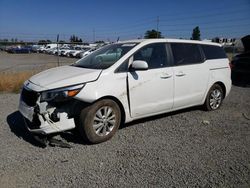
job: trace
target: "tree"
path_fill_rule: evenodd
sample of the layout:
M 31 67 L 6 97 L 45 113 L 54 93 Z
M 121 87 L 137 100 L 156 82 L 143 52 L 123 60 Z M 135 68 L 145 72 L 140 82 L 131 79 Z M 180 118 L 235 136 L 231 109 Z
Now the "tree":
M 154 38 L 162 38 L 161 33 L 162 32 L 157 31 L 153 29 L 154 30 L 147 30 L 144 37 L 145 39 Z
M 70 37 L 70 42 L 75 43 L 82 43 L 82 39 L 77 37 L 78 36 L 73 35 L 71 36 Z
M 38 43 L 38 45 L 43 45 L 47 44 L 52 43 L 51 40 L 39 40 Z
M 95 41 L 96 44 L 101 44 L 106 43 L 104 41 L 100 40 L 99 41 Z
M 199 26 L 196 26 L 193 30 L 193 31 L 192 35 L 191 40 L 201 40 L 200 35 L 200 31 Z
M 60 40 L 59 43 L 62 44 L 67 43 L 63 40 Z

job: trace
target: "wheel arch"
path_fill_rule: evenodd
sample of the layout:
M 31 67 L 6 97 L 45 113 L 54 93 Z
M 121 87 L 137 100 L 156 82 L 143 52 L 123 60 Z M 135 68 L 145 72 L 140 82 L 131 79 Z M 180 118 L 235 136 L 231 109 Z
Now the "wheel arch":
M 226 94 L 226 87 L 224 83 L 219 81 L 217 82 L 215 82 L 211 87 L 217 84 L 218 85 L 222 88 L 223 92 L 223 98 L 225 98 Z

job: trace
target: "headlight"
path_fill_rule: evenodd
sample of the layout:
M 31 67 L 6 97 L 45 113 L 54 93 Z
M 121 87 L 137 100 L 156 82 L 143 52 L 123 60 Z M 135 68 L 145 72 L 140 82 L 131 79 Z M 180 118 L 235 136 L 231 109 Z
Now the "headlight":
M 62 88 L 57 89 L 53 90 L 45 91 L 41 93 L 40 101 L 42 102 L 55 101 L 53 102 L 63 101 L 71 98 L 77 95 L 85 85 L 86 84 L 83 84 L 79 85 L 73 86 Z

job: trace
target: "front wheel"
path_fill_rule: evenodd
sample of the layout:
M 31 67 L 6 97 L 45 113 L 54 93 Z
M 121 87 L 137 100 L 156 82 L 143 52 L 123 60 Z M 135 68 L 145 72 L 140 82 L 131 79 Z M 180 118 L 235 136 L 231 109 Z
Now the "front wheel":
M 212 86 L 209 91 L 206 98 L 205 102 L 203 106 L 204 106 L 205 110 L 209 111 L 216 110 L 222 105 L 223 97 L 224 99 L 224 94 L 222 89 L 220 85 L 216 84 Z
M 97 102 L 87 107 L 82 110 L 79 119 L 79 124 L 78 129 L 82 137 L 87 141 L 94 144 L 106 141 L 113 137 L 121 122 L 121 114 L 120 109 L 117 103 L 112 100 L 108 99 L 104 99 L 104 100 L 97 101 Z

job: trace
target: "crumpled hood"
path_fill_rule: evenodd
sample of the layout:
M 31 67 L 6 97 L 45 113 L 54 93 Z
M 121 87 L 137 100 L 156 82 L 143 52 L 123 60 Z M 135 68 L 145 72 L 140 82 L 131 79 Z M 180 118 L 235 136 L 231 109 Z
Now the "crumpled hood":
M 99 76 L 102 70 L 91 69 L 87 69 L 73 66 L 62 66 L 60 67 L 52 68 L 35 75 L 30 78 L 29 81 L 36 85 L 37 85 L 43 88 L 45 88 L 41 90 L 55 89 L 57 88 L 69 86 L 79 84 L 96 80 Z

